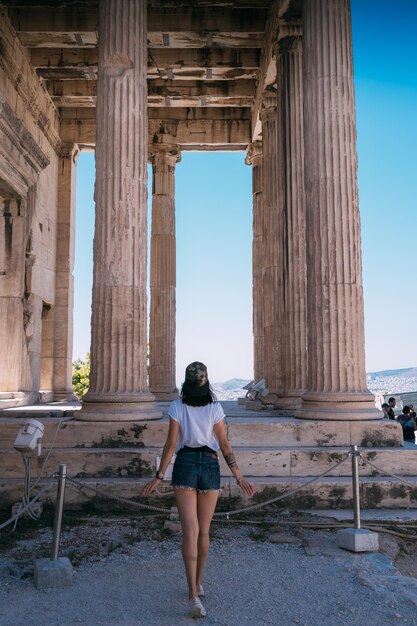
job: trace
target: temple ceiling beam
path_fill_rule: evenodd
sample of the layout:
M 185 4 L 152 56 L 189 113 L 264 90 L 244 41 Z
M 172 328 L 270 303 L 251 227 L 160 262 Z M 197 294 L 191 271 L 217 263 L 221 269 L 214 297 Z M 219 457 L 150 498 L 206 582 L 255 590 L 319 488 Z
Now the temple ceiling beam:
M 238 47 L 257 48 L 262 47 L 267 10 L 263 8 L 233 8 L 221 6 L 185 8 L 179 12 L 177 8 L 155 9 L 149 12 L 148 21 L 148 45 L 157 48 L 202 48 L 216 46 L 233 48 Z M 95 8 L 78 8 L 75 12 L 70 6 L 46 12 L 44 8 L 10 8 L 8 12 L 12 23 L 24 45 L 28 47 L 96 47 L 97 41 L 98 14 Z
M 215 81 L 202 83 L 198 81 L 170 81 L 157 79 L 149 82 L 148 91 L 148 107 L 174 105 L 187 107 L 222 106 L 231 106 L 248 107 L 252 106 L 255 89 L 255 81 Z M 61 107 L 69 106 L 73 107 L 94 106 L 96 102 L 97 86 L 96 80 L 63 80 L 59 81 L 46 81 L 45 85 L 47 90 L 56 106 Z
M 161 126 L 174 137 L 182 150 L 244 150 L 250 141 L 251 129 L 251 123 L 249 119 L 234 120 L 230 119 L 216 119 L 203 119 L 190 120 L 157 118 L 149 119 L 149 141 L 152 142 L 152 137 L 160 132 Z M 96 125 L 94 118 L 81 121 L 78 116 L 73 118 L 64 118 L 61 123 L 61 136 L 63 141 L 73 142 L 85 147 L 94 147 L 95 143 Z
M 224 80 L 253 79 L 257 77 L 260 52 L 257 48 L 237 49 L 200 48 L 196 49 L 156 49 L 148 49 L 148 67 L 147 76 L 149 80 L 156 78 L 186 80 L 194 79 L 201 80 Z M 31 48 L 30 52 L 32 65 L 37 69 L 38 75 L 45 79 L 59 80 L 64 79 L 95 79 L 97 75 L 97 50 L 88 48 Z

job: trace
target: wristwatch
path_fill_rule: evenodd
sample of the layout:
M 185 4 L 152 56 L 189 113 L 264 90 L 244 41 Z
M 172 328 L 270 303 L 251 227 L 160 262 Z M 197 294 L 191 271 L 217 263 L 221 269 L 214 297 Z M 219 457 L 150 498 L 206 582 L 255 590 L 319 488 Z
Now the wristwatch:
M 155 475 L 157 479 L 162 480 L 164 479 L 164 477 L 162 474 L 161 476 L 158 469 L 156 472 L 156 475 Z

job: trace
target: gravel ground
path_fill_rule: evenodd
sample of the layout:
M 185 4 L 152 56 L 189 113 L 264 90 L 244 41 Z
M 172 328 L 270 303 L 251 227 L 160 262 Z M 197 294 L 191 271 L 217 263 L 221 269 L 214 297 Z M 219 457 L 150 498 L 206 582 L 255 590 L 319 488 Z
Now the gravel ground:
M 355 555 L 336 549 L 333 532 L 315 531 L 290 532 L 284 529 L 266 530 L 258 527 L 222 526 L 215 528 L 205 580 L 207 617 L 203 623 L 227 626 L 257 625 L 352 626 L 380 626 L 384 624 L 417 624 L 417 579 L 400 575 L 384 554 Z M 187 617 L 188 604 L 180 548 L 180 537 L 160 530 L 162 522 L 156 523 L 145 539 L 133 520 L 101 520 L 69 528 L 64 534 L 61 554 L 70 555 L 74 566 L 74 585 L 67 589 L 41 591 L 34 589 L 31 577 L 33 555 L 39 556 L 50 539 L 50 529 L 39 530 L 35 537 L 20 539 L 5 548 L 0 559 L 0 626 L 103 626 L 155 626 L 196 624 L 196 620 Z M 77 543 L 84 543 L 84 553 L 77 552 Z

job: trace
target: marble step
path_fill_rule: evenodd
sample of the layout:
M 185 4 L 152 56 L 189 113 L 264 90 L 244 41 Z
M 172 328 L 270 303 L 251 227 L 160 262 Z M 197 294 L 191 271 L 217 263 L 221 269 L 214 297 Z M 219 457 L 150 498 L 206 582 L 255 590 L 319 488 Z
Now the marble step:
M 161 447 L 115 448 L 68 448 L 54 447 L 43 468 L 48 451 L 45 447 L 41 457 L 34 457 L 32 463 L 32 472 L 34 477 L 43 469 L 43 476 L 48 476 L 57 471 L 60 463 L 66 463 L 68 474 L 77 477 L 143 477 L 152 476 L 156 469 L 156 457 L 161 454 Z M 328 470 L 345 456 L 350 448 L 295 448 L 282 446 L 258 447 L 243 447 L 235 446 L 235 451 L 240 468 L 245 475 L 255 477 L 307 477 L 316 476 Z M 370 448 L 362 449 L 363 456 L 387 472 L 403 476 L 417 476 L 417 445 L 412 448 Z M 20 452 L 8 449 L 0 449 L 0 478 L 15 478 L 24 476 L 24 467 Z M 351 462 L 348 458 L 343 464 L 330 472 L 330 476 L 351 476 Z M 374 475 L 379 473 L 372 467 L 366 464 L 360 467 L 360 475 Z M 231 473 L 220 455 L 222 476 L 228 477 Z
M 293 418 L 261 417 L 227 417 L 228 436 L 233 446 L 265 446 L 320 447 L 343 447 L 356 444 L 365 447 L 402 446 L 402 430 L 399 424 L 390 420 L 335 422 L 304 420 Z M 64 417 L 59 427 L 60 417 L 44 417 L 32 415 L 46 425 L 42 445 L 49 446 L 56 436 L 56 445 L 60 447 L 112 448 L 158 446 L 163 446 L 168 430 L 168 418 L 143 422 L 84 422 Z M 0 448 L 12 448 L 19 428 L 27 421 L 27 417 L 0 417 Z
M 275 504 L 278 519 L 282 509 L 298 510 L 313 509 L 352 509 L 352 480 L 346 477 L 325 477 L 312 484 L 302 486 L 309 479 L 285 477 L 254 478 L 250 480 L 254 484 L 255 495 L 250 499 L 242 493 L 236 483 L 228 478 L 222 480 L 221 497 L 218 508 L 224 510 L 231 510 L 270 499 L 300 487 L 300 492 L 284 498 Z M 360 492 L 361 508 L 365 509 L 390 508 L 399 509 L 417 508 L 417 475 L 406 480 L 411 483 L 411 487 L 399 483 L 395 484 L 382 477 L 360 477 Z M 100 479 L 80 479 L 82 483 L 94 489 L 98 488 L 106 494 L 113 496 L 137 500 L 143 486 L 149 479 L 125 478 L 102 478 Z M 77 509 L 89 503 L 94 503 L 106 509 L 114 510 L 118 505 L 114 500 L 101 495 L 99 497 L 92 491 L 74 489 L 68 483 L 65 494 L 65 508 Z M 16 479 L 4 480 L 0 479 L 0 509 L 5 512 L 1 519 L 6 519 L 12 504 L 19 501 L 23 494 L 23 485 L 21 480 Z M 162 495 L 155 495 L 142 501 L 168 510 L 173 504 L 172 489 L 168 483 L 164 482 L 159 490 Z M 44 502 L 54 503 L 56 495 L 56 489 L 54 484 L 50 491 L 40 499 Z M 140 515 L 137 508 L 128 506 L 128 510 Z M 65 532 L 65 517 L 62 531 Z
M 5 409 L 8 409 L 16 407 L 21 407 L 31 399 L 32 394 L 23 392 L 0 392 L 0 412 Z

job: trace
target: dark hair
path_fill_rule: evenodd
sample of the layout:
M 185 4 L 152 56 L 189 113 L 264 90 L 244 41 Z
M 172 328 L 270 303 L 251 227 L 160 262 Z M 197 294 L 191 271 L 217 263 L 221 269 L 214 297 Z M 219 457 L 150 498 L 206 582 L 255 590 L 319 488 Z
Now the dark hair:
M 184 404 L 195 407 L 205 406 L 209 404 L 217 401 L 216 395 L 214 393 L 209 383 L 207 393 L 201 396 L 197 396 L 190 392 L 190 386 L 185 383 L 183 383 L 180 394 L 180 398 Z
M 385 408 L 389 408 L 389 404 L 385 403 L 383 403 L 382 406 L 383 410 Z
M 388 401 L 389 402 L 393 401 L 396 402 L 396 399 L 394 397 L 390 397 Z
M 404 406 L 402 411 L 404 415 L 408 415 L 410 412 L 410 407 L 406 405 Z

